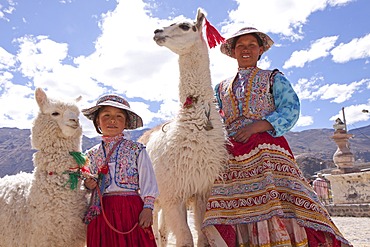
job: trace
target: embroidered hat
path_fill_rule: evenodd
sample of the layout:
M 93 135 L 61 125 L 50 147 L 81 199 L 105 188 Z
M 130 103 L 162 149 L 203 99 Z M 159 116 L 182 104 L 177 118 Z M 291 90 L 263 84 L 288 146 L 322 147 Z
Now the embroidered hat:
M 122 97 L 118 95 L 110 94 L 109 95 L 105 95 L 99 98 L 95 106 L 85 109 L 82 110 L 83 115 L 87 117 L 89 119 L 93 121 L 94 121 L 95 115 L 99 109 L 103 106 L 111 106 L 125 110 L 127 112 L 129 119 L 129 125 L 125 128 L 130 129 L 135 129 L 143 126 L 143 122 L 141 117 L 131 109 L 129 103 Z
M 246 27 L 241 29 L 230 37 L 221 45 L 220 49 L 222 53 L 228 56 L 232 57 L 232 47 L 234 39 L 234 38 L 247 34 L 256 33 L 258 36 L 262 41 L 264 53 L 265 52 L 273 45 L 274 41 L 266 34 L 259 31 L 255 28 L 251 27 Z

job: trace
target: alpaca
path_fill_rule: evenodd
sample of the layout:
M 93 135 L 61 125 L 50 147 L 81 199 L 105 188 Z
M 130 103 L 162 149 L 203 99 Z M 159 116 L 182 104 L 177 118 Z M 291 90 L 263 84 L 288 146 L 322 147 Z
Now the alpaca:
M 23 247 L 27 246 L 34 247 L 81 247 L 85 246 L 86 226 L 82 221 L 83 215 L 87 207 L 86 193 L 80 186 L 80 182 L 72 183 L 74 171 L 79 171 L 79 165 L 75 159 L 70 153 L 80 154 L 81 148 L 82 128 L 79 122 L 79 108 L 72 102 L 64 102 L 54 99 L 50 99 L 40 87 L 35 90 L 35 98 L 39 107 L 39 114 L 34 120 L 31 132 L 31 147 L 37 150 L 33 157 L 34 169 L 33 173 L 21 173 L 0 179 L 0 247 Z M 75 156 L 80 158 L 83 156 Z
M 226 135 L 218 112 L 216 107 L 213 89 L 211 83 L 209 54 L 207 44 L 203 38 L 202 32 L 205 15 L 202 9 L 198 9 L 195 23 L 191 21 L 180 22 L 155 31 L 154 39 L 159 46 L 164 46 L 179 55 L 180 80 L 179 85 L 179 100 L 183 106 L 174 120 L 164 125 L 158 130 L 150 130 L 150 133 L 144 134 L 143 139 L 150 137 L 146 144 L 156 175 L 160 194 L 155 205 L 155 214 L 154 231 L 157 227 L 156 215 L 160 208 L 162 217 L 159 231 L 160 237 L 159 244 L 166 247 L 168 235 L 168 229 L 172 231 L 176 239 L 176 246 L 194 246 L 193 240 L 190 229 L 187 223 L 187 206 L 191 205 L 194 212 L 194 222 L 198 237 L 197 247 L 207 246 L 208 242 L 201 230 L 201 226 L 205 211 L 207 199 L 209 192 L 214 181 L 225 164 L 228 156 L 226 148 Z

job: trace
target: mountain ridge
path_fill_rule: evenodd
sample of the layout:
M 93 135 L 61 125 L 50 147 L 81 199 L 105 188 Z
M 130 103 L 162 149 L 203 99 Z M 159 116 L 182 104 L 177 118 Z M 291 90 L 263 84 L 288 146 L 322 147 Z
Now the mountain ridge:
M 306 176 L 312 175 L 315 171 L 334 166 L 332 158 L 337 149 L 335 142 L 331 138 L 334 133 L 334 129 L 312 129 L 299 132 L 288 132 L 285 136 L 302 170 Z M 33 168 L 32 156 L 35 151 L 31 147 L 30 137 L 31 133 L 29 129 L 22 129 L 5 127 L 0 129 L 0 177 L 15 174 L 21 171 L 26 172 L 32 172 Z M 361 163 L 370 162 L 370 125 L 360 128 L 349 130 L 348 133 L 354 136 L 349 140 L 351 151 L 355 155 L 356 162 Z M 93 138 L 83 136 L 82 143 L 82 150 L 84 151 L 99 143 L 102 139 L 98 136 Z M 125 132 L 131 139 L 136 141 L 147 129 L 142 129 Z

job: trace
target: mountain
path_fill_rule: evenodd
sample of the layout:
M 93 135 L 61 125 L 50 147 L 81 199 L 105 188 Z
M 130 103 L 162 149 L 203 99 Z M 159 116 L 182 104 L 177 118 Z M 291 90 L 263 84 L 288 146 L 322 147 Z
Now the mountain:
M 285 136 L 289 143 L 291 147 L 293 152 L 296 156 L 305 155 L 309 155 L 319 157 L 322 159 L 332 161 L 332 158 L 337 149 L 337 146 L 331 137 L 334 135 L 334 131 L 330 129 L 313 129 L 311 130 L 307 130 L 300 132 L 288 132 Z M 351 151 L 354 155 L 357 162 L 370 162 L 370 125 L 365 127 L 349 130 L 348 133 L 354 135 L 349 140 L 349 146 Z
M 37 151 L 32 149 L 30 140 L 31 132 L 29 129 L 5 128 L 0 128 L 0 177 L 7 175 L 15 174 L 21 171 L 26 172 L 32 172 L 33 167 L 32 154 Z M 82 150 L 84 151 L 92 147 L 97 144 L 101 141 L 101 137 L 89 138 L 83 135 L 82 142 Z M 132 133 L 128 132 L 128 136 L 129 134 L 133 140 L 137 140 L 147 128 L 142 130 L 135 131 Z
M 331 138 L 334 132 L 334 129 L 312 129 L 299 132 L 288 132 L 285 136 L 305 176 L 313 175 L 315 171 L 326 168 L 335 167 L 332 159 L 337 147 L 335 143 Z M 26 172 L 32 172 L 33 168 L 32 156 L 35 151 L 31 148 L 30 139 L 30 129 L 4 128 L 0 128 L 0 177 L 7 175 L 15 174 L 21 171 Z M 368 126 L 351 130 L 348 133 L 354 136 L 349 140 L 351 151 L 354 155 L 357 162 L 361 163 L 370 162 L 370 125 Z M 84 151 L 100 142 L 100 137 L 90 138 L 83 136 L 82 143 L 82 150 Z M 148 129 L 128 131 L 127 134 L 132 140 L 136 140 Z

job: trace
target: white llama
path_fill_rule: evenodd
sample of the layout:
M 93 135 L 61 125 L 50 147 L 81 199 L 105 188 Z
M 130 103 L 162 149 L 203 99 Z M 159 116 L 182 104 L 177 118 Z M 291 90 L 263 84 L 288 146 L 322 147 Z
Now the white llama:
M 168 235 L 168 230 L 172 231 L 176 239 L 176 246 L 194 246 L 193 240 L 190 229 L 187 223 L 187 203 L 191 202 L 194 213 L 195 228 L 198 234 L 197 247 L 207 246 L 208 242 L 201 230 L 201 226 L 205 211 L 207 198 L 211 187 L 227 159 L 226 141 L 225 132 L 215 104 L 214 92 L 211 83 L 209 56 L 207 44 L 203 38 L 202 32 L 205 15 L 202 9 L 198 9 L 196 22 L 188 21 L 175 24 L 155 31 L 154 39 L 158 45 L 164 46 L 179 55 L 180 80 L 179 85 L 179 100 L 182 106 L 177 116 L 173 121 L 150 133 L 147 149 L 152 160 L 158 183 L 160 194 L 154 210 L 162 209 L 162 217 L 159 231 L 161 240 L 159 244 L 166 247 Z M 154 222 L 154 231 L 158 226 Z
M 31 132 L 31 143 L 33 148 L 37 150 L 33 157 L 34 169 L 33 173 L 21 173 L 0 179 L 0 247 L 78 247 L 85 247 L 86 227 L 82 220 L 87 204 L 85 191 L 80 189 L 80 184 L 73 175 L 78 175 L 79 167 L 78 163 L 83 163 L 78 155 L 81 150 L 82 129 L 79 123 L 79 108 L 72 102 L 65 102 L 48 98 L 43 89 L 37 88 L 35 92 L 35 97 L 39 107 L 39 114 L 34 120 Z M 75 152 L 76 161 L 69 152 Z

